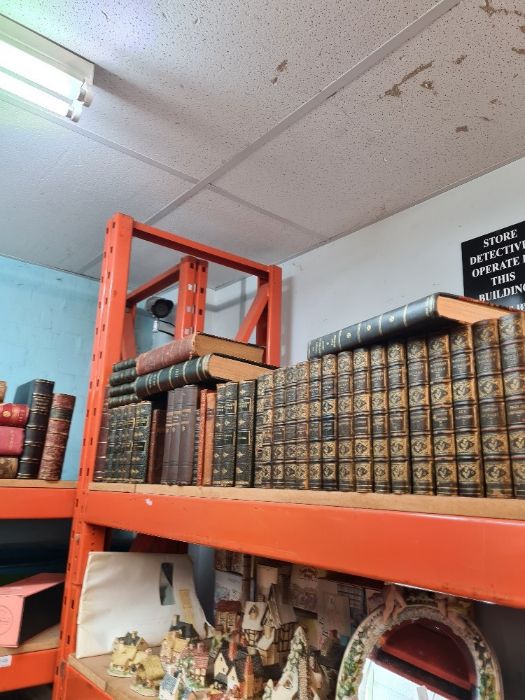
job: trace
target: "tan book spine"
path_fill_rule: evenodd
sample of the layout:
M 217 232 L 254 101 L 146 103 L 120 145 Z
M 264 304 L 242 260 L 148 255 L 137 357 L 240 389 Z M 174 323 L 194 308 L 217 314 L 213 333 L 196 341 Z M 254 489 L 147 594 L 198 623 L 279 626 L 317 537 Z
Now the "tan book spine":
M 215 426 L 216 404 L 216 392 L 208 391 L 206 397 L 205 432 L 204 455 L 204 465 L 203 470 L 202 485 L 207 486 L 212 485 L 213 463 L 213 457 Z
M 372 444 L 374 479 L 374 491 L 380 493 L 387 493 L 391 491 L 390 453 L 389 446 L 388 421 L 388 390 L 387 367 L 387 353 L 385 345 L 375 345 L 370 348 L 371 366 L 371 391 L 372 433 Z
M 370 350 L 366 348 L 358 348 L 353 351 L 353 378 L 354 400 L 353 428 L 354 438 L 354 451 L 356 482 L 356 492 L 372 492 L 374 487 L 373 476 L 372 434 L 371 417 L 370 357 Z
M 391 341 L 387 346 L 388 417 L 389 447 L 392 492 L 397 494 L 404 493 L 410 493 L 412 489 L 412 483 L 410 453 L 409 429 L 408 388 L 406 346 L 404 341 Z
M 337 355 L 337 425 L 339 472 L 339 491 L 355 491 L 356 486 L 355 481 L 354 447 L 353 440 L 353 364 L 351 351 L 343 351 Z
M 428 359 L 428 346 L 425 338 L 420 337 L 407 339 L 407 358 L 409 405 L 410 444 L 411 454 L 413 492 L 422 495 L 434 494 L 435 488 L 435 482 L 431 422 Z

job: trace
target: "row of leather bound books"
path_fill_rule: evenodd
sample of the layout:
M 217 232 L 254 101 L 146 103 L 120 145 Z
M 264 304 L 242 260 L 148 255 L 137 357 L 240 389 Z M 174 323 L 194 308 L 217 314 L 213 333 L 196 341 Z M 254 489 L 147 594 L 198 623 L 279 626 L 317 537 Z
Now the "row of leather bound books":
M 54 381 L 42 379 L 36 379 L 17 387 L 12 403 L 4 403 L 7 387 L 4 381 L 0 381 L 0 480 L 8 478 L 58 480 L 61 475 L 75 401 L 75 396 L 65 394 L 53 393 Z

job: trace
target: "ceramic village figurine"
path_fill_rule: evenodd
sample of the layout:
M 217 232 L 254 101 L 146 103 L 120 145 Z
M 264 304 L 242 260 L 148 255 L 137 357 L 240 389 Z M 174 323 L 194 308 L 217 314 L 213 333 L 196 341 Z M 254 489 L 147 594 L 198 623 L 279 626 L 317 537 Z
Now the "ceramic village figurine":
M 107 670 L 108 675 L 120 677 L 129 677 L 133 676 L 135 664 L 142 660 L 149 646 L 145 640 L 134 631 L 121 637 L 117 637 L 113 643 L 111 660 Z
M 150 648 L 145 653 L 144 658 L 136 664 L 135 669 L 134 683 L 130 686 L 133 691 L 140 695 L 148 697 L 157 697 L 160 685 L 165 673 L 158 655 L 153 654 Z
M 213 677 L 216 689 L 225 691 L 231 697 L 247 700 L 260 696 L 264 686 L 264 670 L 260 655 L 256 650 L 251 650 L 246 646 L 238 643 L 238 634 L 233 634 L 229 644 L 224 644 L 215 658 L 213 669 Z
M 264 688 L 263 700 L 313 700 L 315 696 L 313 690 L 316 680 L 312 678 L 308 645 L 305 633 L 302 627 L 298 626 L 294 633 L 290 647 L 290 651 L 281 677 L 275 686 L 271 679 Z

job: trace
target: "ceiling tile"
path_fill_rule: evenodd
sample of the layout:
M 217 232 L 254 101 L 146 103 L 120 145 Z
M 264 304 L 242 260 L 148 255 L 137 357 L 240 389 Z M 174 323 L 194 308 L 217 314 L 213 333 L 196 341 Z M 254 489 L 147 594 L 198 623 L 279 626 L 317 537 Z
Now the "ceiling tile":
M 326 238 L 356 229 L 408 206 L 442 189 L 524 154 L 523 106 L 525 101 L 525 38 L 522 27 L 525 15 L 524 3 L 507 3 L 505 10 L 492 11 L 493 7 L 478 0 L 465 0 L 420 35 L 217 181 L 217 185 L 295 222 L 323 232 Z
M 247 145 L 435 4 L 433 0 L 384 0 L 376 2 L 273 0 L 193 0 L 122 3 L 118 0 L 35 0 L 29 4 L 14 0 L 3 0 L 1 12 L 96 63 L 94 104 L 82 114 L 81 126 L 189 174 L 200 178 Z
M 2 232 L 0 236 L 0 253 L 37 263 L 79 272 L 90 260 L 101 254 L 107 219 L 119 210 L 141 220 L 148 217 L 175 193 L 181 193 L 187 184 L 173 176 L 10 104 L 0 100 L 0 136 L 2 167 L 2 185 L 0 189 L 0 209 L 2 213 Z

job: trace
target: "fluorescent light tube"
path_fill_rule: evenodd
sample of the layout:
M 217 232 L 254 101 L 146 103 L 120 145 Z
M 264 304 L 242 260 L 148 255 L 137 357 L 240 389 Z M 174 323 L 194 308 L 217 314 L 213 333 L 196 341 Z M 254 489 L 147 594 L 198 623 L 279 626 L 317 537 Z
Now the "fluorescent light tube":
M 61 116 L 68 117 L 74 121 L 78 121 L 81 108 L 80 103 L 76 102 L 68 102 L 46 92 L 10 75 L 0 71 L 0 88 L 17 97 L 33 103 L 43 108 Z

